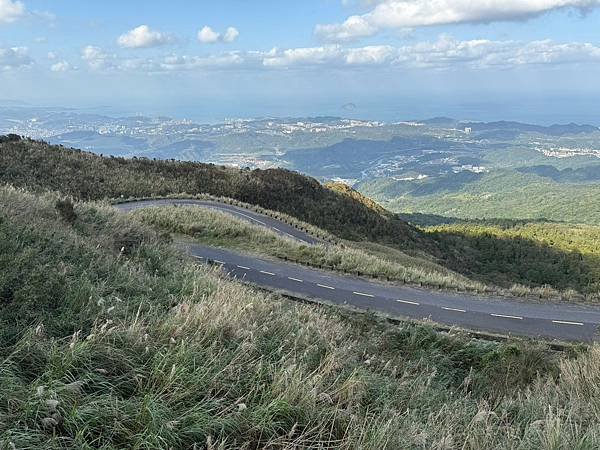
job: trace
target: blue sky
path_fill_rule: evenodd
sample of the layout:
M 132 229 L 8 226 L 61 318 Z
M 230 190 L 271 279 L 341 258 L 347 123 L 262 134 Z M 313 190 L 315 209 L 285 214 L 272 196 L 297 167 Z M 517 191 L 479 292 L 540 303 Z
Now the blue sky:
M 600 0 L 305 0 L 301 2 L 256 0 L 185 1 L 93 0 L 0 0 L 0 99 L 36 104 L 85 108 L 108 107 L 116 112 L 137 112 L 214 120 L 230 117 L 337 114 L 390 120 L 449 114 L 470 119 L 514 119 L 538 122 L 571 121 L 599 122 L 595 108 L 600 98 Z M 351 113 L 340 106 L 353 102 L 357 108 Z

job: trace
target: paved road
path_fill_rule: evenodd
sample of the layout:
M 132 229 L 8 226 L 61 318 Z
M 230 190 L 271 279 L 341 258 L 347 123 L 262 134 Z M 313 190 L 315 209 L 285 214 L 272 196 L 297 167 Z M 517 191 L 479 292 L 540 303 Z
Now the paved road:
M 592 341 L 598 338 L 597 329 L 600 322 L 600 308 L 560 303 L 537 303 L 497 298 L 484 298 L 430 291 L 368 280 L 309 268 L 288 262 L 273 261 L 236 253 L 232 251 L 193 244 L 185 244 L 186 250 L 200 262 L 218 263 L 232 277 L 274 290 L 281 290 L 303 297 L 326 300 L 334 304 L 349 305 L 362 309 L 374 310 L 395 316 L 416 319 L 430 319 L 441 324 L 454 325 L 469 329 L 497 333 L 535 337 L 552 338 L 568 341 Z
M 209 262 L 221 265 L 230 276 L 268 289 L 284 291 L 305 298 L 322 299 L 334 304 L 349 305 L 362 309 L 379 311 L 400 318 L 429 319 L 442 324 L 495 333 L 588 342 L 599 340 L 600 307 L 557 303 L 538 303 L 532 301 L 482 297 L 445 293 L 380 282 L 319 270 L 281 261 L 274 261 L 237 253 L 233 251 L 194 244 L 184 244 L 185 250 L 200 262 Z M 309 235 L 274 219 L 230 205 L 192 200 L 168 200 L 130 203 L 118 205 L 121 211 L 130 211 L 137 208 L 167 204 L 193 205 L 217 209 L 231 213 L 284 233 L 304 242 L 315 243 L 316 239 Z
M 202 207 L 220 211 L 233 215 L 238 218 L 257 225 L 263 226 L 272 230 L 279 234 L 307 244 L 315 244 L 323 242 L 309 234 L 290 225 L 268 216 L 237 206 L 207 200 L 181 199 L 160 199 L 158 200 L 147 200 L 117 204 L 113 206 L 124 212 L 127 212 L 142 208 L 166 206 L 191 206 Z

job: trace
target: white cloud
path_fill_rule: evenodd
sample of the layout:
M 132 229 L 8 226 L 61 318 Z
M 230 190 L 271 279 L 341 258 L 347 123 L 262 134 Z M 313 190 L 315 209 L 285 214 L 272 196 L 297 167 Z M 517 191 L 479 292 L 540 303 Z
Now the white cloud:
M 319 68 L 319 70 L 382 67 L 401 69 L 462 69 L 481 70 L 497 68 L 507 69 L 535 65 L 600 64 L 600 46 L 581 42 L 559 43 L 549 40 L 526 42 L 513 41 L 471 40 L 459 40 L 447 35 L 442 35 L 437 40 L 420 42 L 402 46 L 379 45 L 349 48 L 338 45 L 329 45 L 314 47 L 281 49 L 275 48 L 269 51 L 235 51 L 203 56 L 173 54 L 162 58 L 126 58 L 107 53 L 99 47 L 88 46 L 82 50 L 82 58 L 91 70 L 106 71 L 134 71 L 152 73 L 184 71 L 237 70 L 299 70 Z
M 146 48 L 159 46 L 174 43 L 176 40 L 175 36 L 171 34 L 151 30 L 149 26 L 145 25 L 138 26 L 140 27 L 135 28 L 120 36 L 117 41 L 119 45 L 124 48 Z
M 531 65 L 557 65 L 587 63 L 600 63 L 600 48 L 589 43 L 557 43 L 550 40 L 533 41 L 526 43 L 511 41 L 499 41 L 481 40 L 459 41 L 447 36 L 443 36 L 435 43 L 424 43 L 411 47 L 405 47 L 405 51 L 401 53 L 403 58 L 418 67 L 449 67 L 462 64 L 475 69 L 485 69 L 497 67 L 510 68 Z
M 72 68 L 71 64 L 66 61 L 59 61 L 51 66 L 50 69 L 53 72 L 66 72 L 72 70 Z
M 203 56 L 170 55 L 162 58 L 136 58 L 118 57 L 117 55 L 108 53 L 99 47 L 87 46 L 82 51 L 82 58 L 86 63 L 89 69 L 95 71 L 115 72 L 119 71 L 124 72 L 139 72 L 154 73 L 178 71 L 224 69 L 238 67 L 243 67 L 247 60 L 245 56 L 239 52 L 231 52 L 217 55 Z
M 440 0 L 380 0 L 371 11 L 365 14 L 352 16 L 342 23 L 336 24 L 317 25 L 314 32 L 324 40 L 338 42 L 351 40 L 374 35 L 385 29 L 398 29 L 464 23 L 486 23 L 498 21 L 512 21 L 523 20 L 541 15 L 552 10 L 572 8 L 582 11 L 586 11 L 600 6 L 600 0 Z
M 198 32 L 197 37 L 200 43 L 212 44 L 220 42 L 225 43 L 229 43 L 234 42 L 238 38 L 240 34 L 238 30 L 234 27 L 228 27 L 226 31 L 222 34 L 214 30 L 209 26 L 205 26 Z
M 354 40 L 360 38 L 374 35 L 378 32 L 378 28 L 369 22 L 365 17 L 357 16 L 351 16 L 342 24 L 317 25 L 315 29 L 316 35 L 326 41 L 336 41 L 338 42 Z
M 437 41 L 428 41 L 397 47 L 385 45 L 345 48 L 335 45 L 310 48 L 288 49 L 284 50 L 274 49 L 263 55 L 263 66 L 275 68 L 311 67 L 322 66 L 333 67 L 386 66 L 408 68 L 423 68 L 446 69 L 454 67 L 467 67 L 473 69 L 486 69 L 495 67 L 510 68 L 528 65 L 551 64 L 600 63 L 600 48 L 589 43 L 556 43 L 550 40 L 536 41 L 525 43 L 514 41 L 469 40 L 461 41 L 443 34 Z
M 47 58 L 51 60 L 53 60 L 57 59 L 58 55 L 54 52 L 51 51 L 47 53 Z
M 390 61 L 395 56 L 396 50 L 393 46 L 368 46 L 366 47 L 349 49 L 346 53 L 345 58 L 345 62 L 350 65 L 380 65 Z
M 29 57 L 28 53 L 28 49 L 24 47 L 16 47 L 12 48 L 0 48 L 0 71 L 6 71 L 19 68 L 26 67 L 33 65 L 33 60 Z
M 509 58 L 508 63 L 512 65 L 535 64 L 564 64 L 594 62 L 600 62 L 600 48 L 588 43 L 576 43 L 578 42 L 557 44 L 549 40 L 544 40 L 540 41 L 535 41 L 522 46 Z
M 263 60 L 264 66 L 271 67 L 287 67 L 299 65 L 312 65 L 310 66 L 339 62 L 343 58 L 344 50 L 337 46 L 328 46 L 324 47 L 301 48 L 281 50 L 275 49 L 268 53 Z
M 99 47 L 91 46 L 86 46 L 82 51 L 81 57 L 87 64 L 90 69 L 95 70 L 101 70 L 112 69 L 116 67 L 115 62 L 116 56 L 107 53 Z
M 197 34 L 198 40 L 202 43 L 217 43 L 221 38 L 221 34 L 213 30 L 210 26 L 204 26 Z
M 23 16 L 26 12 L 25 5 L 21 1 L 5 0 L 0 0 L 0 23 L 11 23 L 17 20 Z
M 238 38 L 240 33 L 239 32 L 235 27 L 228 27 L 224 35 L 223 36 L 223 42 L 228 43 L 230 43 L 234 41 Z
M 165 58 L 160 63 L 160 69 L 168 71 L 204 69 L 220 69 L 238 67 L 243 67 L 245 63 L 250 61 L 238 52 L 230 52 L 220 55 L 214 55 L 206 57 L 192 56 L 182 56 L 172 55 Z
M 358 48 L 343 48 L 337 45 L 331 45 L 322 47 L 288 49 L 284 50 L 274 49 L 264 55 L 263 61 L 263 65 L 267 67 L 322 66 L 346 66 L 369 65 L 379 65 L 392 62 L 398 56 L 398 49 L 391 46 L 370 46 Z

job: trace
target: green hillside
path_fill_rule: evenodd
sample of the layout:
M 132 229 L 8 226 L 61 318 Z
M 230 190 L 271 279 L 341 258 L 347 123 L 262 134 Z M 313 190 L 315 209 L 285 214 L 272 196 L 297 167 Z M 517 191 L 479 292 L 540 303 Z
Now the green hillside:
M 93 154 L 28 140 L 18 140 L 0 143 L 0 182 L 8 183 L 38 191 L 55 190 L 79 199 L 90 200 L 157 196 L 183 193 L 192 194 L 205 193 L 233 198 L 292 216 L 322 228 L 344 238 L 355 239 L 374 239 L 409 248 L 426 248 L 428 244 L 416 229 L 389 214 L 373 209 L 348 195 L 326 188 L 314 179 L 283 169 L 258 170 L 250 171 L 199 163 L 172 161 L 156 161 L 145 159 L 105 158 Z
M 398 218 L 372 200 L 340 183 L 324 186 L 313 179 L 294 172 L 279 169 L 250 171 L 198 163 L 103 157 L 92 154 L 14 137 L 0 139 L 0 182 L 41 192 L 50 190 L 86 200 L 203 193 L 234 198 L 289 215 L 326 230 L 342 238 L 367 245 L 371 256 L 405 266 L 423 263 L 423 273 L 430 273 L 432 267 L 453 271 L 471 279 L 463 285 L 484 283 L 493 291 L 525 287 L 524 294 L 530 289 L 572 290 L 594 301 L 598 296 L 598 272 L 597 256 L 584 249 L 553 245 L 532 235 L 500 236 L 494 233 L 463 233 L 456 230 L 437 230 L 433 234 L 419 229 Z M 510 189 L 521 189 L 525 195 L 535 175 L 520 173 L 513 184 L 498 176 L 486 176 L 479 182 L 482 195 L 488 189 L 503 189 L 508 201 L 515 198 Z M 561 231 L 555 238 L 559 240 L 569 234 Z M 597 249 L 596 241 L 588 238 L 588 244 Z M 546 186 L 542 186 L 540 196 L 545 197 Z M 593 235 L 596 231 L 590 227 L 589 232 Z M 590 206 L 590 215 L 596 212 Z M 546 296 L 555 296 L 552 290 Z M 581 246 L 586 239 L 577 241 Z M 428 196 L 422 196 L 424 204 Z
M 424 228 L 428 235 L 439 242 L 442 252 L 455 252 L 461 248 L 460 256 L 447 260 L 450 268 L 465 274 L 471 274 L 482 281 L 503 286 L 515 283 L 531 286 L 539 286 L 548 285 L 561 290 L 573 290 L 588 294 L 589 299 L 598 300 L 600 292 L 600 226 L 547 223 L 540 223 L 489 221 L 485 223 L 470 222 L 447 225 L 432 226 Z
M 424 326 L 390 324 L 328 308 L 297 304 L 273 295 L 266 295 L 221 277 L 207 267 L 198 267 L 179 254 L 161 236 L 131 218 L 99 204 L 71 203 L 54 194 L 35 195 L 4 186 L 0 191 L 0 389 L 0 448 L 142 448 L 146 449 L 185 448 L 237 449 L 272 448 L 392 449 L 405 448 L 596 448 L 600 443 L 596 420 L 600 399 L 594 374 L 600 372 L 600 354 L 595 347 L 586 353 L 557 355 L 540 344 L 518 342 L 501 344 L 477 341 L 457 334 L 441 335 Z
M 410 182 L 397 182 L 389 179 L 377 180 L 360 185 L 360 191 L 379 200 L 390 210 L 405 213 L 421 213 L 468 219 L 497 218 L 520 219 L 544 219 L 574 223 L 600 224 L 600 210 L 597 205 L 600 194 L 600 183 L 569 183 L 555 181 L 550 178 L 512 170 L 498 170 L 488 174 L 480 175 L 468 173 L 448 176 L 433 180 L 426 180 L 418 183 Z

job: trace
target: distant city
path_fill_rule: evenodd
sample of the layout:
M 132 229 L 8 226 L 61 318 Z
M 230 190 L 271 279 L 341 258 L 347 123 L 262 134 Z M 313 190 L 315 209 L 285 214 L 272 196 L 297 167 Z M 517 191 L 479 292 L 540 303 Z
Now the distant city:
M 441 175 L 465 172 L 480 174 L 489 172 L 490 166 L 479 156 L 487 149 L 517 143 L 550 158 L 585 156 L 600 157 L 600 149 L 595 138 L 599 128 L 589 125 L 567 125 L 546 127 L 509 122 L 469 122 L 446 118 L 389 122 L 331 117 L 293 118 L 230 119 L 218 124 L 199 124 L 190 120 L 142 116 L 118 117 L 80 112 L 76 110 L 14 106 L 0 108 L 0 133 L 14 133 L 104 155 L 200 161 L 237 167 L 261 168 L 284 167 L 304 172 L 322 179 L 341 180 L 351 185 L 367 180 L 388 177 L 397 181 L 418 181 Z

